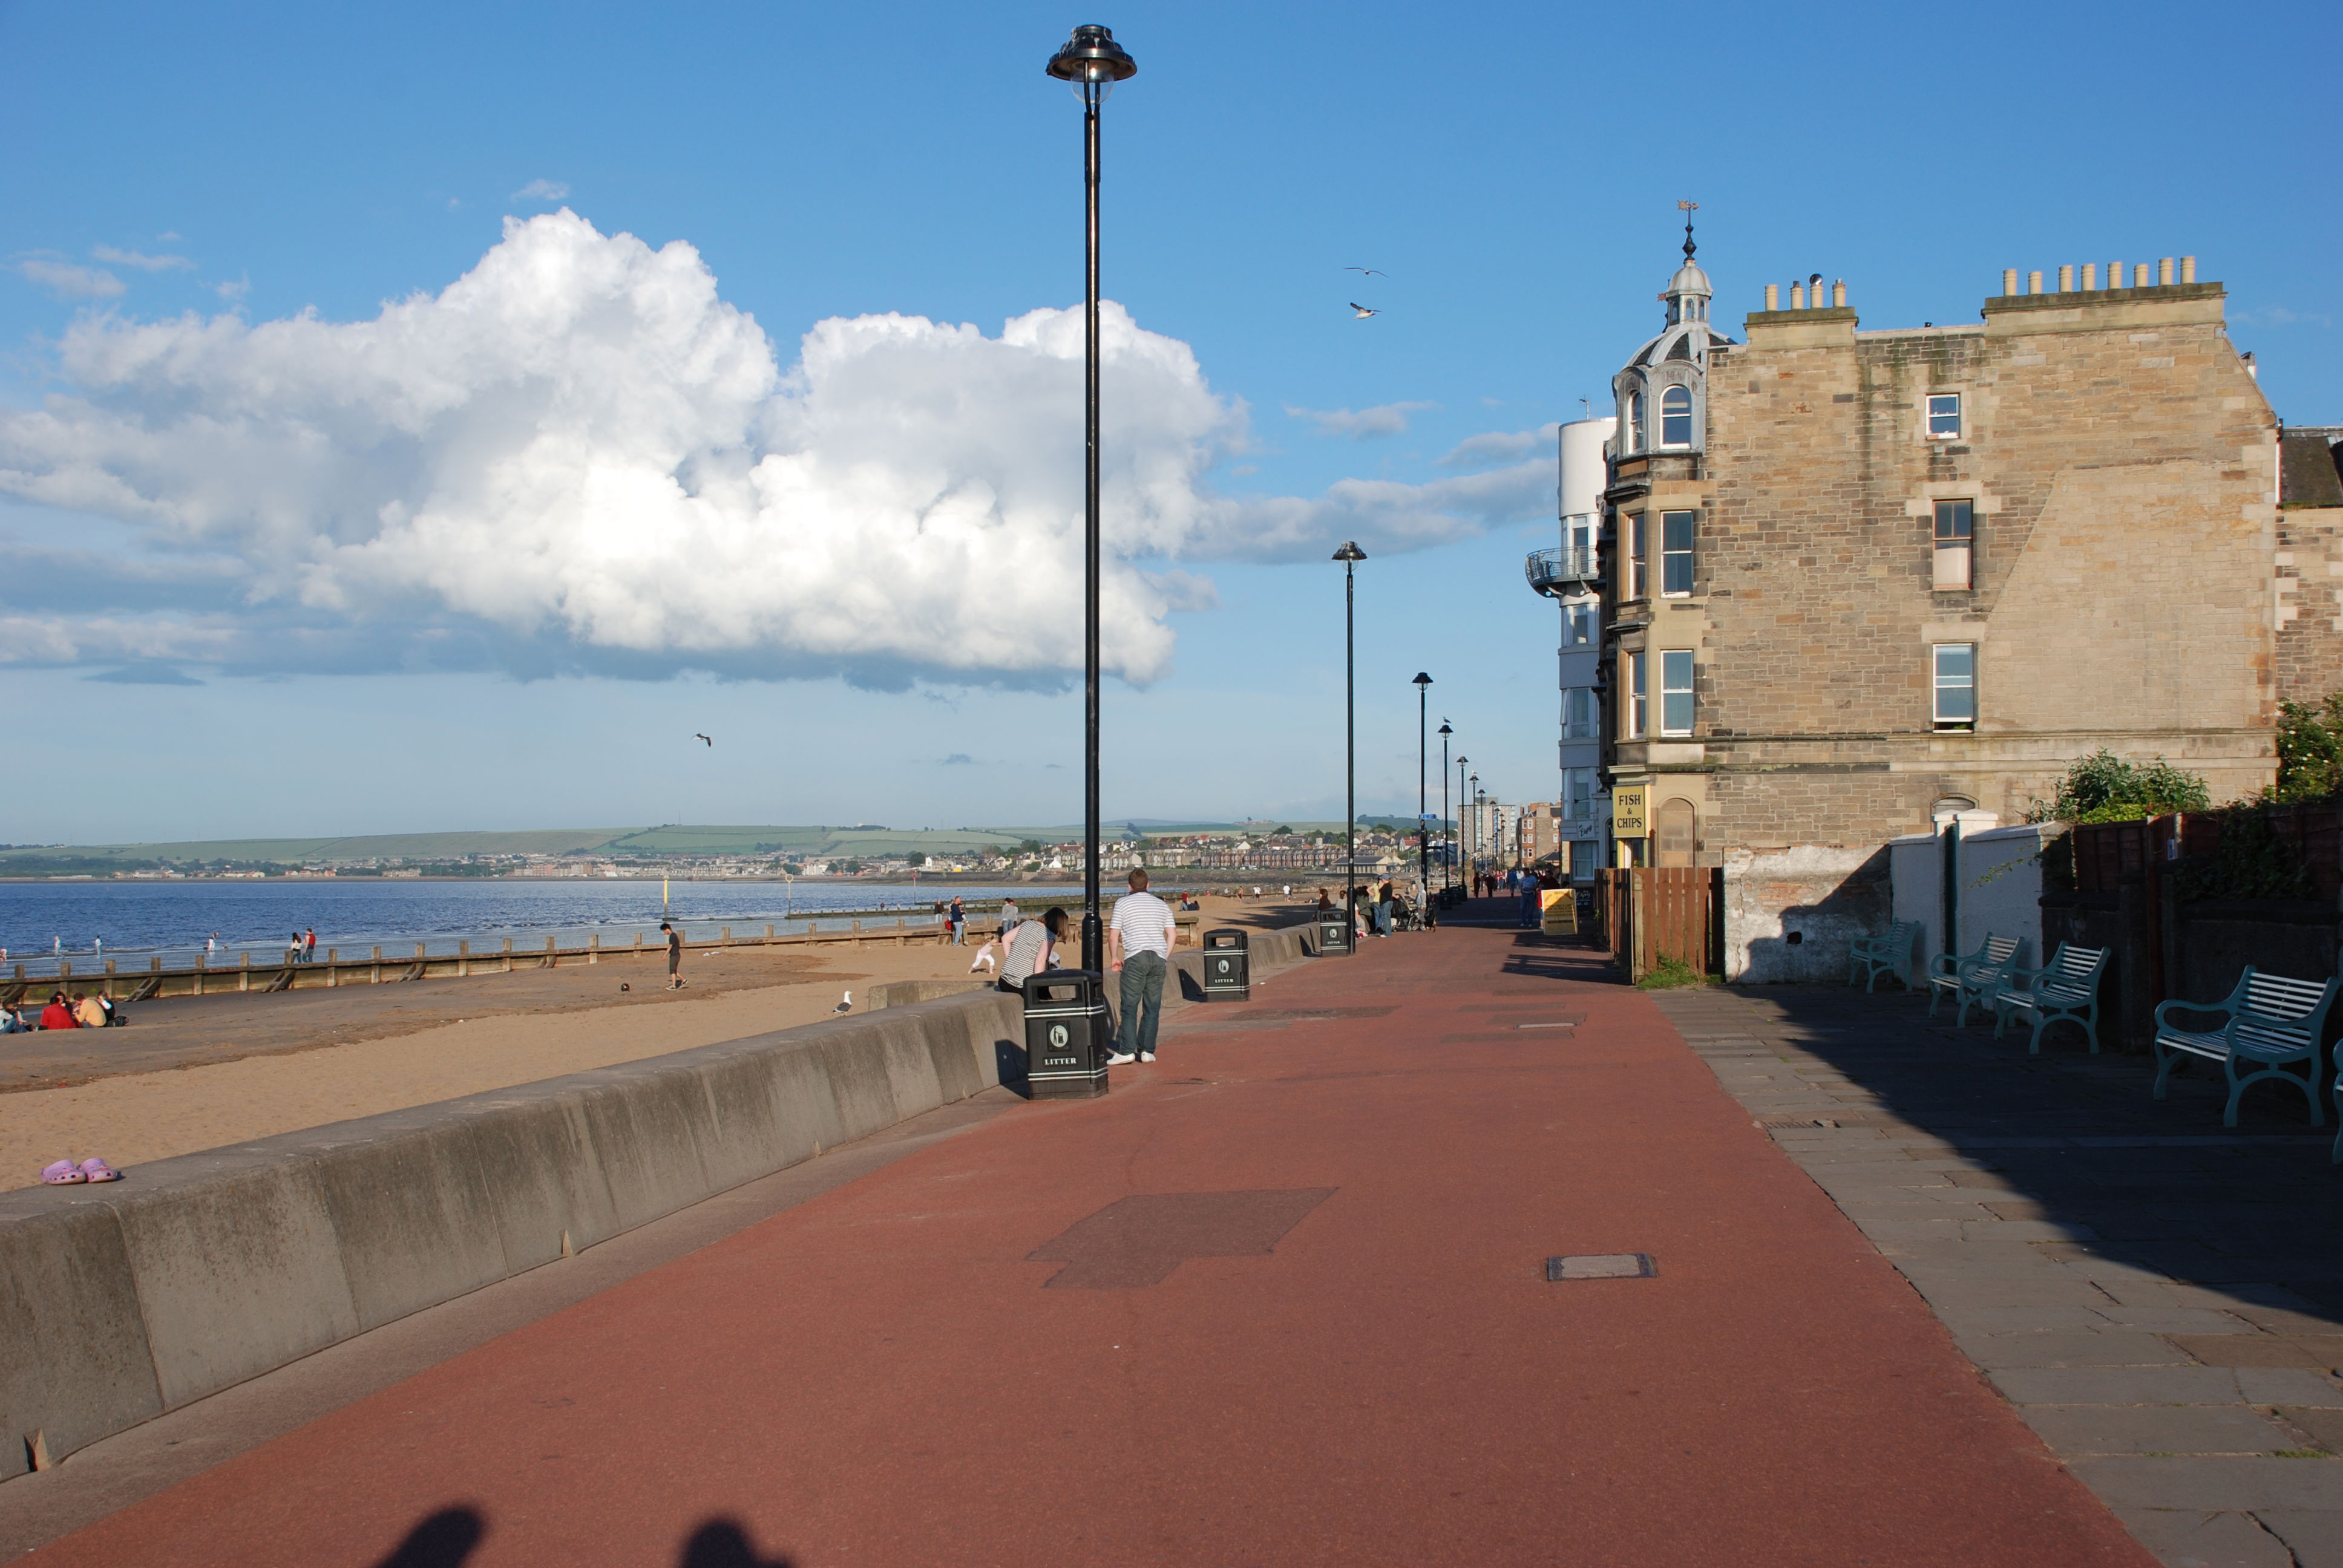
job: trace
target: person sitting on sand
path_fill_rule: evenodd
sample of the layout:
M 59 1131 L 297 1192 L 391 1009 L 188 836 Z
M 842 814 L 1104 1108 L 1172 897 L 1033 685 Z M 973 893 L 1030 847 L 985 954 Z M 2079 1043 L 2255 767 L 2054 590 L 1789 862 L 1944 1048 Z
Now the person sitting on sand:
M 96 998 L 82 993 L 75 993 L 73 1009 L 76 1020 L 82 1027 L 100 1029 L 106 1027 L 107 1020 L 105 1010 Z
M 71 1009 L 67 1006 L 65 992 L 55 992 L 41 1016 L 40 1027 L 44 1030 L 68 1030 L 79 1027 Z
M 28 1031 L 31 1026 L 27 1024 L 19 1010 L 14 1007 L 0 1007 L 0 1034 L 5 1034 Z

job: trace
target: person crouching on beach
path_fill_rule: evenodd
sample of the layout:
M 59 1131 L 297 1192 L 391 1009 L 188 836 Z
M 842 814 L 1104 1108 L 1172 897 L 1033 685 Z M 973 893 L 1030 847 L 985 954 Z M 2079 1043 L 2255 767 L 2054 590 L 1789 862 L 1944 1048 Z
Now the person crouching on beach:
M 679 971 L 683 952 L 683 940 L 680 932 L 669 922 L 662 921 L 659 928 L 666 939 L 669 978 L 668 990 L 680 989 L 687 983 L 680 975 Z

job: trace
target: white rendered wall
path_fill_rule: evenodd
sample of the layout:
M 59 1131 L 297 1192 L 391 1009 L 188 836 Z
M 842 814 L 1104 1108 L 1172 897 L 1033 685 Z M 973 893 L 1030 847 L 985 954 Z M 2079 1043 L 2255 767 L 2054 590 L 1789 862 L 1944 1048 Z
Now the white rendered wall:
M 1559 515 L 1566 517 L 1591 514 L 1600 510 L 1600 497 L 1607 483 L 1604 447 L 1615 429 L 1616 417 L 1567 422 L 1558 427 L 1559 474 Z

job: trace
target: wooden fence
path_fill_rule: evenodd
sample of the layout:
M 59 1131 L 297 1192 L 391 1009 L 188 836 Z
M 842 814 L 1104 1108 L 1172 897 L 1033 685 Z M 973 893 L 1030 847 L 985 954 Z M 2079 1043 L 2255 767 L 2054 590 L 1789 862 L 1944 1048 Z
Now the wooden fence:
M 2150 863 L 2212 856 L 2219 850 L 2223 819 L 2217 813 L 2175 813 L 2137 821 L 2085 825 L 2071 829 L 2077 890 L 2113 893 L 2126 876 L 2147 872 Z M 2260 815 L 2309 875 L 2314 897 L 2331 901 L 2343 892 L 2343 809 L 2335 801 L 2261 809 Z
M 1723 973 L 1724 872 L 1721 868 L 1622 868 L 1599 870 L 1596 903 L 1601 917 L 1600 939 L 1627 971 L 1629 980 L 1639 980 L 1666 958 L 1678 960 L 1702 974 Z

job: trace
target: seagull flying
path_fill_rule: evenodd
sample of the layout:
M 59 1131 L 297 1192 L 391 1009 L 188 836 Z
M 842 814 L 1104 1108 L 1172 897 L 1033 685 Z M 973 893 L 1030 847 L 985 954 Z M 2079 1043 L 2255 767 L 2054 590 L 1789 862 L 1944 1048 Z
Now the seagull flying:
M 1388 276 L 1389 275 L 1377 269 L 1355 266 L 1345 266 L 1343 270 L 1358 272 L 1365 276 Z
M 1356 302 L 1349 302 L 1351 308 L 1354 311 L 1354 319 L 1365 319 L 1380 314 L 1380 309 L 1363 307 Z
M 712 739 L 703 733 L 696 733 L 695 738 L 701 739 L 712 749 Z
M 832 1016 L 845 1015 L 852 1010 L 851 995 L 850 990 L 844 992 L 842 1000 L 832 1009 Z

